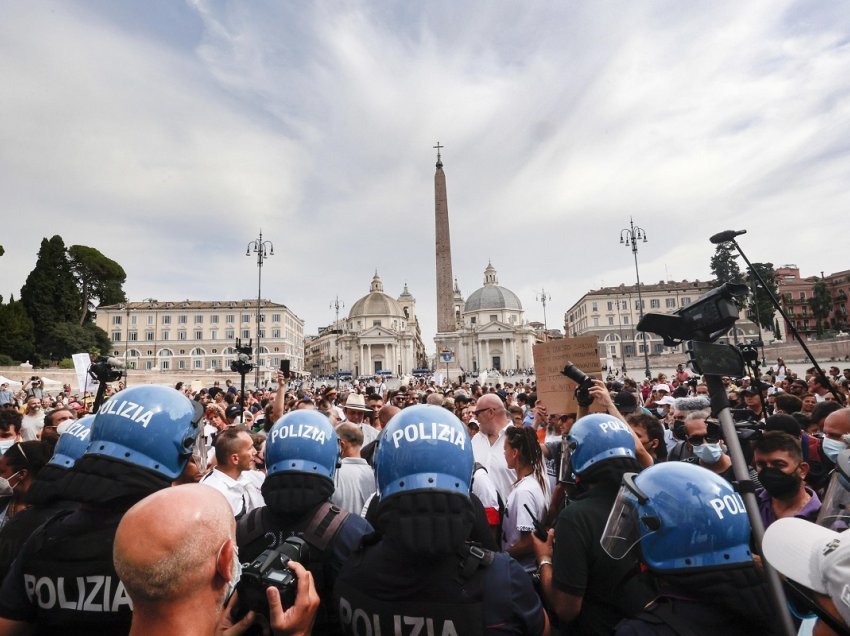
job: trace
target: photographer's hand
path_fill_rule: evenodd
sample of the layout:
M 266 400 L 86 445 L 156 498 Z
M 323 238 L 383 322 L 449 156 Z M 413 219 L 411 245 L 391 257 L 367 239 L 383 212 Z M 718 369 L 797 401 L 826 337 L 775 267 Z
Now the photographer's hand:
M 318 609 L 320 601 L 312 574 L 300 564 L 294 561 L 289 561 L 288 565 L 296 574 L 298 582 L 295 604 L 284 611 L 278 589 L 271 587 L 267 588 L 267 595 L 270 623 L 274 636 L 309 636 L 312 632 L 312 628 Z
M 247 631 L 255 622 L 256 615 L 253 611 L 249 611 L 242 619 L 234 624 L 231 613 L 237 602 L 237 593 L 234 593 L 227 604 L 223 609 L 215 632 L 216 636 L 239 636 Z
M 602 381 L 598 380 L 594 380 L 594 386 L 589 389 L 589 393 L 593 396 L 594 401 L 605 407 L 607 413 L 627 423 L 626 418 L 622 415 L 614 404 L 612 397 Z M 629 429 L 634 439 L 636 455 L 638 463 L 644 468 L 653 465 L 654 461 L 652 457 L 644 447 L 633 428 L 629 425 Z

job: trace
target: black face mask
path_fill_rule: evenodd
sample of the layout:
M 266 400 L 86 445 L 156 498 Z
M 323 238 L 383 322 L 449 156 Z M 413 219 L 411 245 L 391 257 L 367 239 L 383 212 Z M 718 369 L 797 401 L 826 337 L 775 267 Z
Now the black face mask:
M 767 467 L 758 473 L 758 478 L 770 496 L 779 499 L 784 499 L 794 494 L 798 491 L 802 478 L 796 471 L 790 474 L 784 472 L 778 468 L 772 467 Z

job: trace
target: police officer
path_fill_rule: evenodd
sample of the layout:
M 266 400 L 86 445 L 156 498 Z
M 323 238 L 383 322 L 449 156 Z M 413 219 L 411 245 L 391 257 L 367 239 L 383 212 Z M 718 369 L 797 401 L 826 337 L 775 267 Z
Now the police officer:
M 599 540 L 618 492 L 623 474 L 638 471 L 640 466 L 636 458 L 634 434 L 626 423 L 614 415 L 598 413 L 580 417 L 568 432 L 563 450 L 566 474 L 574 474 L 578 494 L 560 513 L 546 543 L 535 540 L 535 547 L 543 595 L 571 635 L 611 633 L 622 618 L 636 614 L 652 597 L 652 588 L 638 572 L 637 559 L 633 556 L 616 561 L 602 550 Z
M 266 549 L 277 547 L 293 534 L 303 539 L 309 546 L 309 559 L 302 564 L 312 572 L 320 598 L 324 600 L 316 624 L 316 634 L 340 633 L 329 602 L 334 581 L 345 560 L 359 544 L 362 537 L 372 532 L 372 526 L 365 520 L 330 504 L 329 500 L 334 491 L 334 478 L 339 459 L 339 444 L 337 435 L 327 417 L 315 410 L 298 410 L 286 414 L 270 430 L 266 441 L 265 458 L 268 474 L 261 487 L 266 505 L 251 511 L 239 520 L 237 527 L 237 540 L 241 563 L 250 563 Z
M 517 562 L 504 553 L 494 553 L 466 543 L 474 521 L 470 498 L 470 483 L 473 467 L 473 455 L 466 427 L 450 411 L 433 405 L 416 405 L 395 415 L 382 433 L 375 456 L 378 493 L 377 534 L 366 539 L 361 549 L 351 556 L 338 577 L 334 591 L 334 602 L 344 634 L 453 634 L 473 636 L 484 634 L 549 634 L 549 623 L 529 576 Z
M 10 519 L 0 532 L 0 578 L 4 578 L 22 546 L 32 533 L 47 520 L 62 510 L 68 510 L 76 506 L 74 502 L 58 496 L 60 491 L 57 482 L 65 477 L 76 462 L 84 453 L 88 445 L 94 416 L 90 415 L 73 422 L 67 428 L 67 432 L 59 437 L 52 456 L 40 471 L 25 495 L 25 500 L 30 506 Z
M 60 496 L 85 504 L 75 509 L 59 513 L 44 524 L 27 541 L 0 588 L 0 634 L 22 633 L 32 624 L 35 634 L 127 634 L 131 621 L 131 603 L 123 585 L 115 573 L 112 560 L 112 548 L 116 528 L 125 511 L 147 495 L 167 487 L 179 476 L 196 446 L 202 412 L 188 398 L 171 388 L 155 386 L 139 386 L 122 391 L 104 402 L 92 425 L 88 449 L 62 481 Z
M 691 463 L 671 462 L 651 467 L 639 474 L 626 474 L 602 537 L 602 546 L 612 558 L 619 560 L 636 553 L 658 582 L 659 592 L 654 602 L 636 616 L 619 624 L 616 636 L 672 635 L 676 634 L 740 636 L 772 633 L 778 628 L 771 614 L 771 606 L 767 583 L 760 569 L 755 566 L 749 545 L 751 530 L 743 500 L 728 481 L 708 470 Z

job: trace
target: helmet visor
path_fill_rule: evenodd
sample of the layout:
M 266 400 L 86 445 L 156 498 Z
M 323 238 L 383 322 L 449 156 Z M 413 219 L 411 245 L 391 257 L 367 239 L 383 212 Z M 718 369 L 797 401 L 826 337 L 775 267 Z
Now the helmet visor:
M 641 539 L 639 515 L 639 505 L 642 495 L 633 483 L 634 474 L 626 474 L 623 479 L 623 483 L 610 513 L 600 541 L 602 547 L 609 556 L 616 560 L 623 559 Z
M 839 532 L 850 528 L 850 481 L 838 470 L 834 470 L 827 488 L 817 520 L 817 524 Z
M 562 483 L 575 483 L 575 478 L 572 472 L 571 463 L 571 453 L 572 449 L 565 433 L 562 437 L 561 448 L 561 460 L 559 470 L 558 481 Z
M 191 459 L 201 474 L 205 473 L 208 467 L 208 451 L 202 426 L 198 426 L 198 431 L 192 451 Z

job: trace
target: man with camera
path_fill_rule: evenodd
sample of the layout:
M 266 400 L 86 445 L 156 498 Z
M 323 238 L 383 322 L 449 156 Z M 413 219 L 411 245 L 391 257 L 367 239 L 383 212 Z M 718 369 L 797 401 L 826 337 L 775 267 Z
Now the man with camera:
M 44 396 L 43 393 L 43 382 L 39 376 L 33 376 L 25 382 L 22 388 L 27 398 L 34 397 L 40 401 Z
M 241 569 L 235 538 L 235 525 L 228 502 L 219 493 L 205 486 L 192 484 L 162 490 L 140 501 L 125 514 L 116 531 L 113 552 L 114 567 L 133 603 L 133 616 L 130 634 L 164 634 L 236 636 L 243 633 L 253 624 L 267 622 L 275 636 L 308 635 L 320 603 L 310 572 L 291 560 L 288 565 L 298 578 L 295 604 L 284 611 L 279 590 L 272 585 L 266 589 L 267 610 L 265 614 L 251 611 L 237 621 L 230 615 L 236 599 L 230 597 L 240 578 Z M 169 523 L 161 523 L 164 516 Z

